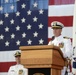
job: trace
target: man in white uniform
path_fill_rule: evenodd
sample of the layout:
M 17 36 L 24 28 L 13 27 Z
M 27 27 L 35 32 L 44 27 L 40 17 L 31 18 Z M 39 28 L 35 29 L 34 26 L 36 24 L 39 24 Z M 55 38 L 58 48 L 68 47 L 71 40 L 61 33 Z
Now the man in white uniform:
M 21 59 L 21 52 L 20 51 L 16 51 L 16 53 L 14 54 L 16 61 L 17 64 L 10 67 L 8 71 L 8 75 L 28 75 L 28 71 L 26 67 L 25 69 L 24 66 L 20 64 L 21 62 L 20 57 Z
M 63 54 L 64 58 L 65 58 L 68 59 L 66 58 L 71 59 L 73 53 L 72 48 L 71 42 L 70 38 L 66 37 L 63 37 L 61 33 L 64 26 L 61 22 L 55 21 L 54 20 L 51 24 L 52 30 L 53 28 L 53 33 L 54 35 L 48 45 L 54 44 L 56 46 L 60 47 L 61 50 Z M 61 75 L 65 75 L 66 69 L 68 67 L 64 67 L 61 73 Z

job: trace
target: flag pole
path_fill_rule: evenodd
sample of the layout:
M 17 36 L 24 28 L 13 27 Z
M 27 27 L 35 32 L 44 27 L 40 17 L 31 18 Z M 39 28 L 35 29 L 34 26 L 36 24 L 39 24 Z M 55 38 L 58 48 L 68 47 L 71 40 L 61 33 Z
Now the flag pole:
M 76 0 L 75 0 L 74 9 L 73 22 L 73 51 L 74 53 L 72 62 L 73 62 L 72 70 L 73 74 L 75 74 L 76 75 Z
M 73 23 L 73 47 L 76 46 L 76 0 L 75 1 L 74 10 Z M 76 54 L 76 53 L 75 52 L 75 54 Z

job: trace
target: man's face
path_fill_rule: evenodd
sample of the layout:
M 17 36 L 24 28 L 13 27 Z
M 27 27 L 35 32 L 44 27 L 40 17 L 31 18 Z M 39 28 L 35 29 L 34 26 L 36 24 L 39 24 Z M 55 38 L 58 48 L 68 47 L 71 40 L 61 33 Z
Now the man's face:
M 22 56 L 17 56 L 15 57 L 16 61 L 16 62 L 20 63 L 21 57 Z
M 62 29 L 53 28 L 53 32 L 54 36 L 56 36 L 57 37 L 61 35 Z

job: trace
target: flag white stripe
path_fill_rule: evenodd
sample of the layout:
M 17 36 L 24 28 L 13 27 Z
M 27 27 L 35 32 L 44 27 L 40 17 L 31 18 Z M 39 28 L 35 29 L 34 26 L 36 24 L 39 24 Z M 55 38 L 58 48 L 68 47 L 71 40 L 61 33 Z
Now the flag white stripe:
M 51 16 L 70 16 L 68 15 L 73 16 L 74 10 L 74 4 L 69 4 L 67 5 L 50 5 L 49 8 L 48 16 L 50 17 Z
M 15 61 L 14 54 L 15 51 L 0 51 L 0 62 L 11 62 Z
M 0 72 L 0 75 L 7 75 L 7 72 Z

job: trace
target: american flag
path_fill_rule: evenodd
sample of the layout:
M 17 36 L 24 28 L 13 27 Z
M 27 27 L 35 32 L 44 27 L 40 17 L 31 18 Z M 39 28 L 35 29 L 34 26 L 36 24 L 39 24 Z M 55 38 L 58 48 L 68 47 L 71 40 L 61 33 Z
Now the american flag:
M 47 45 L 50 39 L 53 34 L 52 35 L 51 25 L 50 27 L 51 22 L 56 20 L 61 22 L 65 25 L 65 29 L 64 27 L 62 34 L 65 36 L 69 36 L 68 37 L 72 38 L 72 31 L 73 19 L 74 3 L 75 0 L 0 0 L 0 74 L 3 75 L 7 75 L 7 72 L 10 66 L 14 64 L 15 64 L 15 60 L 13 54 L 15 50 L 19 50 L 20 45 L 21 46 L 38 45 Z

